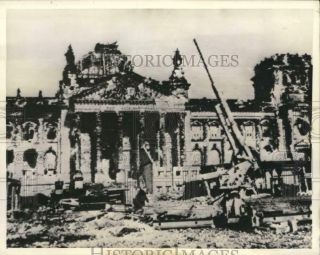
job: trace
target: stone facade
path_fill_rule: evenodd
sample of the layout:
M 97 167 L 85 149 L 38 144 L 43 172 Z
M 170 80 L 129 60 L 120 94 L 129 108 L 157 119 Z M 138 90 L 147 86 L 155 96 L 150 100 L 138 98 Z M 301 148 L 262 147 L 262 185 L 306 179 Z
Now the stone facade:
M 67 63 L 56 97 L 44 98 L 40 92 L 38 97 L 23 97 L 19 89 L 16 97 L 7 97 L 7 171 L 10 177 L 21 180 L 22 186 L 21 195 L 28 196 L 38 193 L 50 194 L 56 180 L 63 180 L 66 187 L 73 187 L 73 175 L 81 173 L 85 183 L 104 183 L 117 182 L 125 185 L 139 179 L 141 163 L 140 154 L 142 145 L 147 141 L 150 145 L 150 154 L 153 166 L 153 192 L 159 194 L 174 190 L 181 190 L 185 182 L 197 179 L 203 166 L 211 166 L 217 168 L 232 164 L 233 150 L 214 110 L 217 103 L 216 99 L 189 99 L 188 92 L 190 85 L 185 78 L 182 70 L 180 53 L 177 49 L 173 61 L 174 65 L 172 74 L 167 81 L 160 82 L 141 76 L 134 72 L 130 62 L 118 49 L 116 44 L 97 44 L 94 50 L 75 63 L 71 46 L 66 54 Z M 275 72 L 274 101 L 261 105 L 252 100 L 244 102 L 236 100 L 227 100 L 235 120 L 240 128 L 246 144 L 254 151 L 263 171 L 263 188 L 271 189 L 270 179 L 276 174 L 278 178 L 283 170 L 289 177 L 284 181 L 295 184 L 293 176 L 300 171 L 311 173 L 310 162 L 311 149 L 310 138 L 310 123 L 311 109 L 303 93 L 292 92 L 285 94 L 294 104 L 281 104 L 284 87 L 281 72 Z

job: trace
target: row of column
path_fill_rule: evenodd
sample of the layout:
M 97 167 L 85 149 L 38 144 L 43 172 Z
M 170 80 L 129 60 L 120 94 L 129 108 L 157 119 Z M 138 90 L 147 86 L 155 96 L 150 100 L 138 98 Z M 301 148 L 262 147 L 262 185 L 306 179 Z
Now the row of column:
M 180 167 L 186 164 L 187 159 L 186 150 L 188 150 L 185 140 L 186 124 L 190 122 L 185 122 L 186 113 L 178 113 L 177 128 L 175 133 L 177 137 L 177 148 L 172 148 L 171 136 L 166 131 L 166 112 L 159 112 L 159 130 L 157 136 L 157 144 L 158 156 L 157 160 L 160 167 L 165 167 L 168 171 L 172 171 L 172 149 L 176 149 L 178 159 L 177 166 Z M 79 115 L 75 115 L 71 124 L 69 137 L 70 141 L 70 169 L 71 177 L 74 175 L 76 171 L 80 171 L 81 167 L 81 160 L 80 117 Z M 107 174 L 106 179 L 109 173 L 104 173 L 105 172 L 102 165 L 102 146 L 101 142 L 102 128 L 102 113 L 100 112 L 95 113 L 96 123 L 95 134 L 96 157 L 91 159 L 96 161 L 95 168 L 95 174 L 98 172 Z M 124 169 L 126 172 L 130 170 L 130 159 L 126 158 L 129 162 L 129 166 L 123 163 L 123 152 L 124 133 L 123 122 L 124 112 L 117 112 L 118 141 L 115 147 L 118 148 L 117 159 L 118 168 L 123 168 L 125 165 L 128 169 Z M 139 154 L 141 146 L 145 141 L 145 128 L 146 130 L 145 112 L 141 111 L 138 116 L 141 128 L 141 132 L 137 136 L 137 148 L 135 148 L 137 152 L 136 158 L 137 170 L 140 166 L 140 156 Z M 93 174 L 92 182 L 96 181 Z M 90 146 L 94 146 L 93 142 Z

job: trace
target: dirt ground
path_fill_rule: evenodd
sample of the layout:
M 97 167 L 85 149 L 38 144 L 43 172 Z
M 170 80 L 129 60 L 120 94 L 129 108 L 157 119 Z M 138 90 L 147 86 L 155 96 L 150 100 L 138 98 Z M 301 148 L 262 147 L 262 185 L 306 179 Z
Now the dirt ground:
M 98 211 L 90 212 L 72 212 L 62 224 L 53 223 L 51 224 L 32 221 L 26 222 L 9 221 L 7 227 L 7 247 L 89 247 L 132 248 L 137 247 L 160 248 L 171 248 L 175 247 L 184 248 L 310 248 L 312 236 L 311 231 L 311 224 L 299 226 L 298 231 L 291 233 L 276 234 L 270 231 L 262 231 L 246 232 L 227 229 L 221 229 L 207 228 L 203 229 L 157 230 L 151 226 L 138 220 L 134 217 L 120 213 L 112 212 L 102 213 Z

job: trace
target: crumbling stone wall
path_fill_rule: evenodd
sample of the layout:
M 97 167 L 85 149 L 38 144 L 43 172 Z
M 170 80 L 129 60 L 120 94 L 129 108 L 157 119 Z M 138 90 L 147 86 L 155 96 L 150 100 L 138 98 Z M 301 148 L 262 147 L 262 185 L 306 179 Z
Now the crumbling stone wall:
M 47 133 L 52 132 L 52 128 L 59 125 L 55 122 L 50 121 L 39 119 L 41 120 L 11 123 L 9 125 L 9 134 L 7 136 L 7 151 L 11 151 L 13 155 L 13 159 L 8 162 L 8 173 L 10 177 L 20 180 L 22 185 L 21 194 L 25 196 L 33 195 L 36 193 L 41 193 L 44 188 L 46 193 L 48 188 L 41 187 L 41 184 L 45 184 L 49 187 L 59 178 L 60 170 L 59 158 L 58 155 L 60 152 L 59 145 L 60 147 L 59 131 L 56 136 L 51 136 Z M 50 163 L 54 157 L 53 155 L 50 160 L 47 153 L 51 153 L 56 156 L 56 162 Z M 40 185 L 33 188 L 26 188 L 26 186 L 31 184 L 35 184 Z
M 304 93 L 307 101 L 311 101 L 312 77 L 312 69 L 311 56 L 306 54 L 302 55 L 295 54 L 276 54 L 268 58 L 266 58 L 256 65 L 254 69 L 255 75 L 251 80 L 253 81 L 255 100 L 257 104 L 262 104 L 266 102 L 271 102 L 272 98 L 272 92 L 275 88 L 275 84 L 280 80 L 285 89 L 285 96 L 282 97 L 283 100 L 293 100 L 291 99 L 301 100 L 299 94 L 303 96 Z M 281 74 L 281 77 L 280 77 L 275 74 Z

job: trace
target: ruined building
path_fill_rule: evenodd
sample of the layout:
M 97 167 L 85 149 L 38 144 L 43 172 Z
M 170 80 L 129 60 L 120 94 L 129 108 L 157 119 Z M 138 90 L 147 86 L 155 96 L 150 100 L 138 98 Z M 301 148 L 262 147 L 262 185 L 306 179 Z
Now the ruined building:
M 31 196 L 37 193 L 50 194 L 56 180 L 64 181 L 64 188 L 74 187 L 74 176 L 81 176 L 85 183 L 101 183 L 106 184 L 115 182 L 129 186 L 135 185 L 141 174 L 141 161 L 144 143 L 148 142 L 150 149 L 148 157 L 152 158 L 152 172 L 149 173 L 148 184 L 152 186 L 151 192 L 158 194 L 174 190 L 181 190 L 185 182 L 196 180 L 205 166 L 222 167 L 231 163 L 233 152 L 214 111 L 215 99 L 192 99 L 187 96 L 190 85 L 184 76 L 181 57 L 178 49 L 173 57 L 173 68 L 171 76 L 166 81 L 160 82 L 135 73 L 131 63 L 120 51 L 116 43 L 103 45 L 98 43 L 93 50 L 76 62 L 71 45 L 66 54 L 66 65 L 55 97 L 43 97 L 41 90 L 37 97 L 23 97 L 23 93 L 18 89 L 16 97 L 7 97 L 7 169 L 8 177 L 21 181 L 21 196 Z M 258 188 L 274 192 L 275 185 L 290 186 L 292 192 L 311 189 L 310 172 L 311 145 L 310 141 L 311 89 L 311 75 L 312 67 L 310 57 L 286 54 L 274 56 L 264 60 L 256 66 L 254 80 L 255 98 L 249 101 L 227 100 L 233 115 L 241 129 L 247 144 L 251 147 L 258 160 L 262 170 L 256 181 Z

